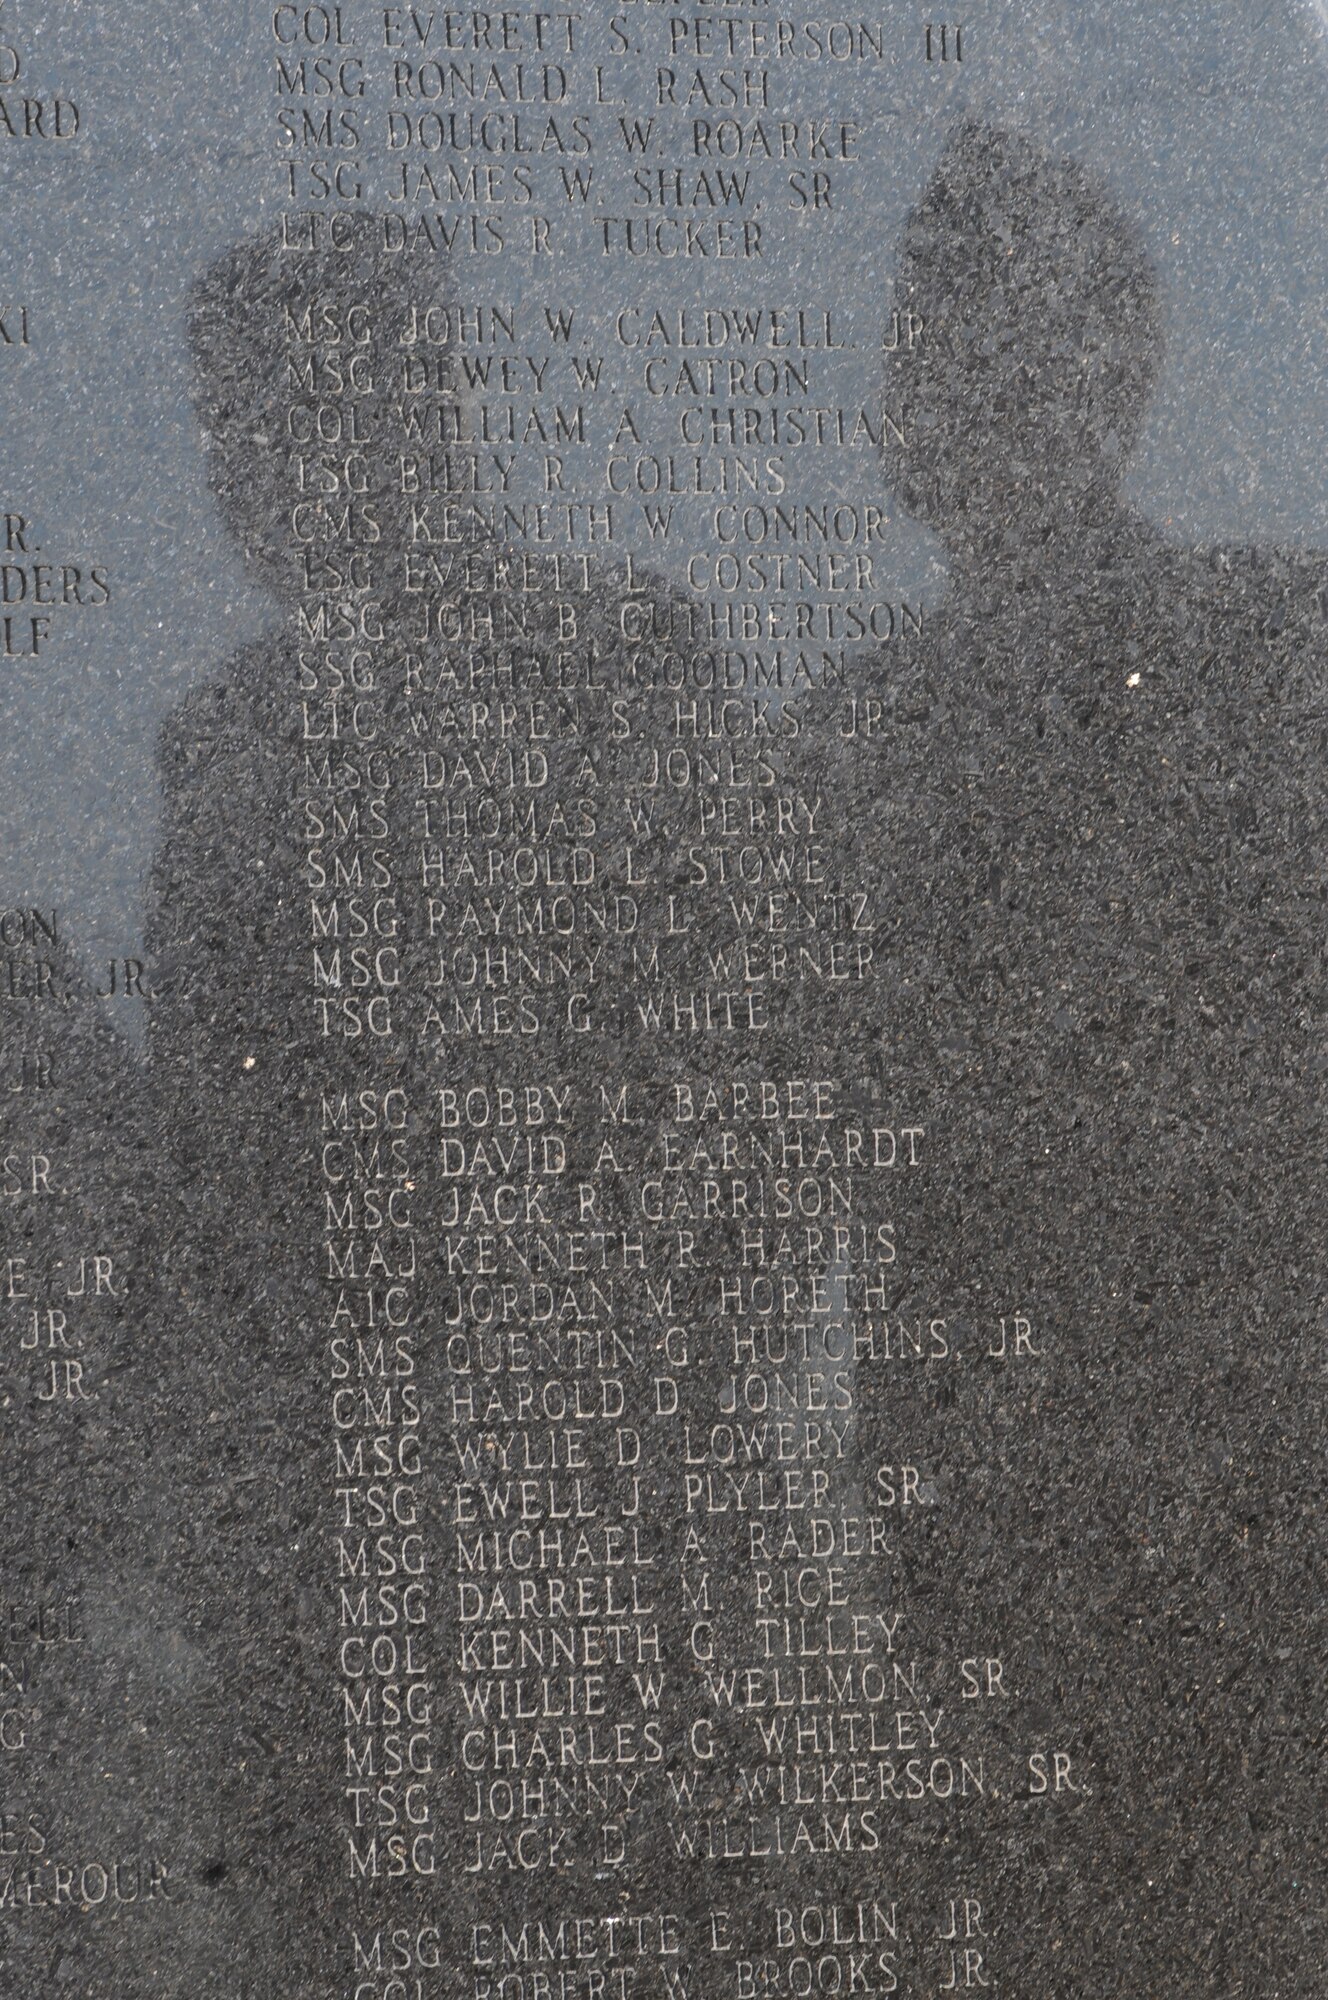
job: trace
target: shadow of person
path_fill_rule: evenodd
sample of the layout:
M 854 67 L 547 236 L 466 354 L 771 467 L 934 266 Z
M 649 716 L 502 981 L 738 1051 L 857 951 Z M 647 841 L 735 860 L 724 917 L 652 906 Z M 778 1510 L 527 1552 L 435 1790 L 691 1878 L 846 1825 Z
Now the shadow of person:
M 1165 353 L 1158 277 L 1133 225 L 1092 175 L 1073 160 L 1047 155 L 1026 138 L 973 123 L 955 134 L 901 239 L 896 274 L 896 303 L 926 325 L 916 344 L 896 347 L 888 363 L 891 397 L 902 413 L 908 441 L 888 466 L 892 485 L 907 510 L 939 535 L 951 573 L 951 617 L 982 633 L 989 662 L 966 694 L 1016 698 L 1025 710 L 1041 692 L 1064 701 L 1071 692 L 1111 702 L 1113 731 L 1118 687 L 1105 676 L 1117 659 L 1142 693 L 1223 699 L 1235 692 L 1219 641 L 1237 617 L 1242 641 L 1284 639 L 1272 658 L 1252 662 L 1245 672 L 1280 668 L 1276 691 L 1310 708 L 1314 679 L 1297 680 L 1291 657 L 1298 646 L 1322 647 L 1321 566 L 1285 552 L 1215 549 L 1200 555 L 1168 543 L 1125 501 L 1121 489 Z
M 1133 228 L 1077 162 L 1047 155 L 1017 135 L 969 123 L 952 138 L 900 242 L 896 281 L 897 305 L 923 325 L 914 345 L 894 349 L 890 366 L 909 441 L 893 465 L 893 483 L 906 508 L 942 537 L 958 592 L 982 591 L 999 603 L 993 566 L 1017 558 L 1052 575 L 1058 562 L 1082 570 L 1093 556 L 1084 539 L 1120 535 L 1126 516 L 1118 491 L 1126 460 L 1137 439 L 1161 363 L 1163 340 L 1157 279 Z
M 605 778 L 645 725 L 610 725 L 597 671 L 638 674 L 633 709 L 656 710 L 668 691 L 648 673 L 671 630 L 663 588 L 575 549 L 562 561 L 542 546 L 514 551 L 496 539 L 495 515 L 474 485 L 477 392 L 456 358 L 461 338 L 444 268 L 429 251 L 384 251 L 381 216 L 343 212 L 341 247 L 287 251 L 278 231 L 238 244 L 203 274 L 188 319 L 199 413 L 217 507 L 247 570 L 281 609 L 273 628 L 182 704 L 162 732 L 163 831 L 153 870 L 151 944 L 170 992 L 153 1019 L 152 1062 L 176 1093 L 179 1145 L 204 1148 L 185 1182 L 229 1231 L 251 1230 L 254 1249 L 303 1242 L 307 1217 L 253 1194 L 271 1168 L 270 1096 L 366 1062 L 418 1064 L 427 1039 L 416 1021 L 403 1030 L 431 943 L 461 921 L 466 900 L 439 894 L 442 849 L 429 827 L 446 822 L 463 845 L 485 823 L 512 831 L 511 774 L 527 765 L 548 797 L 566 802 L 588 755 Z M 376 956 L 401 974 L 394 1029 L 380 1039 L 342 1005 L 324 967 L 360 936 L 366 910 Z M 571 823 L 591 816 L 584 799 L 547 825 L 549 842 L 572 846 Z M 497 863 L 474 891 L 508 888 Z M 216 1147 L 217 1115 L 234 1127 L 225 1148 Z M 421 801 L 445 791 L 431 816 Z
M 163 833 L 153 872 L 153 947 L 170 976 L 170 1000 L 154 1016 L 153 1059 L 180 1091 L 182 1141 L 207 1125 L 195 1106 L 215 1088 L 229 1104 L 237 1077 L 254 1094 L 329 1050 L 308 1004 L 310 893 L 373 889 L 372 876 L 408 854 L 409 876 L 393 884 L 404 936 L 420 949 L 466 915 L 468 898 L 422 894 L 436 879 L 434 824 L 474 840 L 481 796 L 511 832 L 513 808 L 496 804 L 524 757 L 533 790 L 563 804 L 544 830 L 554 846 L 594 819 L 611 879 L 629 876 L 628 837 L 647 841 L 674 887 L 687 876 L 679 848 L 624 814 L 621 789 L 646 786 L 659 743 L 674 736 L 676 700 L 722 684 L 690 673 L 695 604 L 609 547 L 558 541 L 557 503 L 507 509 L 474 487 L 479 391 L 457 360 L 456 310 L 435 256 L 383 250 L 380 216 L 343 213 L 344 248 L 287 252 L 277 232 L 239 245 L 209 269 L 195 291 L 189 323 L 199 412 L 217 506 L 248 571 L 283 610 L 283 621 L 183 704 L 162 732 Z M 348 878 L 336 844 L 354 841 L 326 795 L 338 788 L 374 797 L 379 863 L 363 848 L 363 878 Z M 242 1152 L 221 1179 L 202 1177 L 221 1207 L 254 1184 Z M 462 806 L 425 813 L 420 798 L 434 791 L 471 799 L 470 822 Z M 469 877 L 472 892 L 515 887 L 493 863 L 491 878 Z M 589 802 L 587 788 L 614 795 L 608 818 Z M 396 757 L 410 782 L 378 781 Z M 316 795 L 291 810 L 302 784 Z
M 303 707 L 343 691 L 351 710 L 359 679 L 372 684 L 374 649 L 391 646 L 404 619 L 400 559 L 409 531 L 388 413 L 406 331 L 437 300 L 438 272 L 411 256 L 385 257 L 368 214 L 350 216 L 342 251 L 285 253 L 278 231 L 240 244 L 210 266 L 193 292 L 188 329 L 195 365 L 195 405 L 208 447 L 210 487 L 247 571 L 288 614 L 268 634 L 241 650 L 217 681 L 192 693 L 166 724 L 161 749 L 166 818 L 153 872 L 154 945 L 170 978 L 170 998 L 154 1021 L 153 1060 L 173 1072 L 182 1096 L 233 1089 L 233 1061 L 253 1055 L 261 1077 L 273 1056 L 272 1025 L 289 1017 L 294 886 L 306 870 L 288 805 L 302 773 L 307 727 Z
M 1319 557 L 1273 548 L 1191 550 L 1170 544 L 1121 491 L 1164 352 L 1160 283 L 1135 229 L 1092 174 L 1019 135 L 968 122 L 955 133 L 902 236 L 895 301 L 922 336 L 890 353 L 890 393 L 907 441 L 889 468 L 899 499 L 942 540 L 951 584 L 910 664 L 877 658 L 883 720 L 858 762 L 893 916 L 880 961 L 902 1002 L 893 1054 L 907 1076 L 931 1079 L 956 1176 L 949 1233 L 926 1244 L 957 1316 L 980 1328 L 1015 1310 L 1029 1314 L 1043 1359 L 1000 1375 L 1033 1443 L 977 1542 L 1007 1551 L 996 1569 L 1015 1633 L 1045 1660 L 1051 1683 L 1089 1693 L 1060 1723 L 1093 1744 L 1097 1885 L 1118 1870 L 1114 1897 L 1072 1892 L 1076 1961 L 1062 1972 L 1075 1991 L 1109 1955 L 1122 1984 L 1150 1990 L 1268 1981 L 1270 1948 L 1286 1978 L 1297 1969 L 1288 1855 L 1314 1846 L 1307 1774 L 1290 1751 L 1250 1767 L 1249 1744 L 1309 1710 L 1302 1659 L 1261 1660 L 1259 1695 L 1235 1696 L 1217 1660 L 1224 1630 L 1305 1632 L 1311 1491 L 1302 1483 L 1323 1396 L 1308 1359 L 1322 1316 L 1324 912 L 1324 567 Z M 1204 1886 L 1214 1850 L 1278 1880 L 1277 1947 L 1243 1934 Z M 960 1424 L 937 1408 L 930 1448 L 979 1463 L 993 1449 L 989 1411 Z M 1169 1938 L 1124 1911 L 1145 1876 L 1189 1902 L 1189 1919 Z M 1198 1695 L 1178 1694 L 1175 1665 L 1194 1632 L 1209 1650 Z M 1297 1830 L 1273 1856 L 1257 1828 L 1271 1819 Z M 948 1551 L 950 1588 L 966 1562 L 962 1535 Z M 1032 1415 L 1047 1396 L 1061 1414 L 1047 1430 Z M 1057 1526 L 1029 1536 L 1026 1508 Z
M 1125 501 L 1120 486 L 1161 361 L 1158 279 L 1131 225 L 1089 173 L 1018 136 L 969 123 L 952 140 L 902 239 L 895 295 L 926 329 L 915 347 L 891 355 L 891 391 L 908 441 L 888 468 L 896 493 L 945 545 L 951 586 L 911 667 L 888 686 L 893 749 L 915 748 L 920 787 L 901 790 L 889 850 L 912 871 L 931 871 L 911 905 L 938 972 L 962 1003 L 987 995 L 969 1025 L 994 1059 L 1018 1049 L 1022 1028 L 1066 1036 L 1060 1057 L 1084 1080 L 1177 1058 L 1240 1091 L 1247 1058 L 1298 1036 L 1307 1009 L 1317 1011 L 1321 893 L 1311 857 L 1323 816 L 1321 679 L 1325 648 L 1322 563 L 1282 549 L 1178 549 Z

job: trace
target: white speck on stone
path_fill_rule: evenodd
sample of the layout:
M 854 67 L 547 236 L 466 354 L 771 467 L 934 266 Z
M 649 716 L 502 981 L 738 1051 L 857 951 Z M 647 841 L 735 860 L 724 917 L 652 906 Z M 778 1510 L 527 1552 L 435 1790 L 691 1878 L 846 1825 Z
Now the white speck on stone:
M 1126 684 L 1127 688 L 1137 688 L 1141 683 L 1141 674 L 1137 671 L 1132 673 L 1127 677 Z

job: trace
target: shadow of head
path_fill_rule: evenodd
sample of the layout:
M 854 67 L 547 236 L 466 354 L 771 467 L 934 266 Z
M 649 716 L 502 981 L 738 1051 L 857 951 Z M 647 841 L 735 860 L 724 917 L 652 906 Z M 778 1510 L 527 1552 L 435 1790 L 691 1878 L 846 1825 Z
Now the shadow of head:
M 390 576 L 389 561 L 406 543 L 409 513 L 402 489 L 400 406 L 405 386 L 405 358 L 425 320 L 445 326 L 438 261 L 430 256 L 384 251 L 380 218 L 365 212 L 340 214 L 339 249 L 284 250 L 278 230 L 234 246 L 206 270 L 191 295 L 188 329 L 195 370 L 193 403 L 209 444 L 211 482 L 220 510 L 254 577 L 279 596 L 381 587 Z
M 893 356 L 886 402 L 900 412 L 907 444 L 893 459 L 891 478 L 906 507 L 948 539 L 961 538 L 998 518 L 1078 511 L 1088 495 L 1110 493 L 1136 440 L 1160 363 L 1162 343 L 1156 275 L 1136 231 L 1097 181 L 1076 162 L 1044 153 L 1026 137 L 970 122 L 951 137 L 926 193 L 905 226 L 896 273 L 896 304 L 924 321 L 921 341 Z

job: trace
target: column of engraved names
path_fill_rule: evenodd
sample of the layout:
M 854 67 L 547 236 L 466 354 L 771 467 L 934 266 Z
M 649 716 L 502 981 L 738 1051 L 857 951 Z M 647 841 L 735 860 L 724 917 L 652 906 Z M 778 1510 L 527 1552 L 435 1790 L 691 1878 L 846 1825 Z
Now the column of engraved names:
M 293 264 L 317 275 L 284 311 L 290 394 L 286 419 L 297 500 L 289 525 L 302 565 L 295 662 L 302 769 L 297 801 L 302 839 L 309 998 L 316 1055 L 306 1115 L 313 1121 L 322 1185 L 320 1348 L 328 1425 L 326 1444 L 332 1514 L 328 1583 L 336 1608 L 336 1712 L 342 1763 L 344 1868 L 352 1880 L 431 1875 L 437 1864 L 432 1796 L 431 1563 L 424 1513 L 425 1410 L 419 1387 L 413 1158 L 418 1143 L 412 1083 L 400 1070 L 402 947 L 398 853 L 392 837 L 390 801 L 401 780 L 399 749 L 390 742 L 382 687 L 393 640 L 392 595 L 400 560 L 380 480 L 390 419 L 386 399 L 401 309 L 374 287 L 347 239 L 346 263 Z
M 858 125 L 772 117 L 771 78 L 826 56 L 804 28 L 678 13 L 643 29 L 635 53 L 661 36 L 655 125 L 613 108 L 619 36 L 578 112 L 539 112 L 543 158 L 523 162 L 530 112 L 457 110 L 458 96 L 574 92 L 582 49 L 570 16 L 554 61 L 548 16 L 448 26 L 449 54 L 423 47 L 437 26 L 390 8 L 372 23 L 392 66 L 384 216 L 351 218 L 332 207 L 292 219 L 297 243 L 364 226 L 387 257 L 448 252 L 459 295 L 421 294 L 385 358 L 399 443 L 390 513 L 402 582 L 380 636 L 356 630 L 362 686 L 342 689 L 330 770 L 360 769 L 361 796 L 341 814 L 340 888 L 374 887 L 355 948 L 314 957 L 323 1029 L 355 1050 L 324 1115 L 333 1139 L 358 1138 L 354 1168 L 399 1198 L 389 1242 L 329 1245 L 338 1383 L 364 1434 L 338 1443 L 339 1463 L 379 1483 L 344 1507 L 342 1620 L 397 1679 L 346 1694 L 346 1718 L 390 1731 L 346 1751 L 361 1876 L 428 1872 L 439 1850 L 407 1817 L 430 1809 L 426 1774 L 386 1770 L 403 1749 L 431 1761 L 424 1563 L 446 1610 L 449 1858 L 481 1913 L 505 1908 L 513 1882 L 552 1910 L 593 1871 L 628 1882 L 661 1815 L 683 1867 L 775 1863 L 808 1884 L 847 1855 L 866 1884 L 920 1810 L 946 1825 L 988 1799 L 989 1772 L 952 1705 L 970 1692 L 934 1616 L 914 1629 L 903 1580 L 912 1518 L 936 1505 L 936 1484 L 886 1383 L 954 1360 L 945 1299 L 929 1297 L 895 1209 L 921 1216 L 934 1149 L 956 1143 L 863 1046 L 880 995 L 879 894 L 854 851 L 839 784 L 881 727 L 880 656 L 922 635 L 922 614 L 884 581 L 885 508 L 819 495 L 838 453 L 905 449 L 903 422 L 873 395 L 841 408 L 838 384 L 863 331 L 821 307 L 631 304 L 610 316 L 611 357 L 569 351 L 579 306 L 477 298 L 465 256 L 586 241 L 606 263 L 765 259 L 778 232 L 743 211 L 771 179 L 813 229 L 855 185 Z M 586 207 L 603 144 L 626 159 L 633 206 L 725 205 L 727 219 L 521 216 L 559 191 L 550 162 L 567 137 L 597 164 L 557 173 L 572 216 Z M 667 592 L 613 546 L 645 533 L 691 588 Z M 902 311 L 869 337 L 907 355 L 926 333 Z M 858 25 L 834 60 L 884 62 L 884 40 Z M 746 1914 L 741 1968 L 783 1939 Z M 756 165 L 674 168 L 672 150 Z M 383 728 L 377 777 L 353 740 Z M 420 1733 L 397 1734 L 404 1684 Z M 599 389 L 607 365 L 627 391 L 609 405 Z M 864 679 L 851 654 L 865 642 L 879 655 Z M 987 1696 L 1003 1697 L 1000 1662 L 987 1660 Z

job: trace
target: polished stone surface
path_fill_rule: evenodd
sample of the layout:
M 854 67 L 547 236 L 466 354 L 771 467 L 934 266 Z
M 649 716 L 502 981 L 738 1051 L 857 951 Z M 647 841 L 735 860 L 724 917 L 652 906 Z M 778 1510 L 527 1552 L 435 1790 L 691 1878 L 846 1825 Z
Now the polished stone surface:
M 1312 1994 L 1325 1957 L 1321 1769 L 1325 568 L 1321 453 L 1323 29 L 1311 12 L 1025 6 L 954 24 L 642 8 L 611 17 L 303 7 L 158 25 L 138 8 L 16 20 L 9 157 L 59 260 L 19 248 L 0 371 L 15 449 L 7 473 L 3 1109 L 0 1961 L 6 1995 L 478 2000 L 809 2000 L 813 1994 Z

